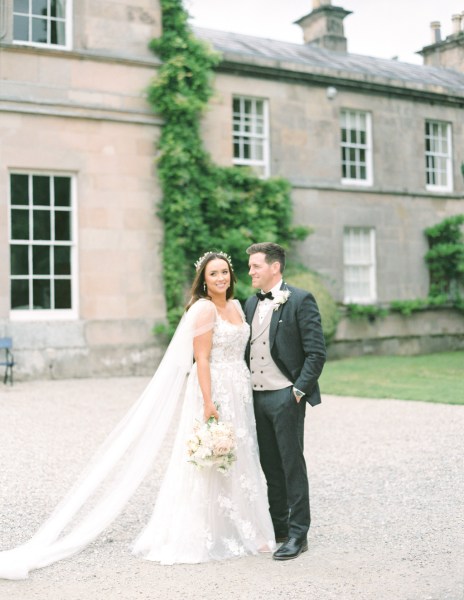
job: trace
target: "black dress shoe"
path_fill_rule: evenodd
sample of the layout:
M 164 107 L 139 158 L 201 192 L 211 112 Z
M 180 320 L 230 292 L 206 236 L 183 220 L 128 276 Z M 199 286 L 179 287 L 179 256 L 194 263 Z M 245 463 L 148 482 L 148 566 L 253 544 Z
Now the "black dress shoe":
M 276 543 L 286 543 L 288 540 L 288 535 L 283 534 L 281 535 L 277 535 L 276 533 L 275 539 Z
M 278 560 L 288 560 L 293 559 L 297 557 L 303 552 L 308 551 L 308 544 L 306 538 L 300 539 L 294 538 L 290 538 L 287 542 L 280 547 L 273 555 L 273 559 Z

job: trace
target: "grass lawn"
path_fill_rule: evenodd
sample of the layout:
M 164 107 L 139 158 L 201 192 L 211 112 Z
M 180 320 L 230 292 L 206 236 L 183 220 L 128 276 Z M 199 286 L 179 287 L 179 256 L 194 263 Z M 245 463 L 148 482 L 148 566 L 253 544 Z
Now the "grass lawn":
M 373 398 L 389 398 L 455 404 L 464 404 L 464 351 L 415 356 L 368 356 L 328 361 L 325 366 L 320 381 L 322 393 L 344 396 L 353 396 Z

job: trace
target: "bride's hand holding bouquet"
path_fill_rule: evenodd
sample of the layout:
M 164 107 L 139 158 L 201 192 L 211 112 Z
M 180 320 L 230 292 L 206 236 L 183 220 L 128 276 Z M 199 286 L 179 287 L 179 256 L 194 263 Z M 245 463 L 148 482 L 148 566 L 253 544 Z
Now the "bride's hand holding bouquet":
M 218 420 L 215 416 L 211 416 L 203 423 L 196 421 L 191 434 L 187 439 L 187 447 L 188 461 L 198 468 L 211 467 L 215 466 L 221 473 L 226 473 L 236 459 L 236 444 L 234 430 L 231 424 Z M 217 409 L 213 403 L 214 412 L 218 415 Z
M 219 421 L 219 414 L 217 408 L 212 401 L 208 401 L 210 402 L 204 402 L 204 418 L 205 422 L 207 422 L 212 418 L 216 420 L 217 421 Z

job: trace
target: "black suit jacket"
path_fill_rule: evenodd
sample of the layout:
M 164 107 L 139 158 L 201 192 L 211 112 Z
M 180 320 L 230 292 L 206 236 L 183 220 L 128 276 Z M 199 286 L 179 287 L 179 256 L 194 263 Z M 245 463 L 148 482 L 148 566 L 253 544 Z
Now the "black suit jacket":
M 281 289 L 290 291 L 290 295 L 286 302 L 273 311 L 269 332 L 269 339 L 272 358 L 281 371 L 293 384 L 297 388 L 305 393 L 305 399 L 313 406 L 321 402 L 318 380 L 326 359 L 326 351 L 319 310 L 314 296 L 308 292 L 283 283 Z M 257 296 L 252 296 L 246 301 L 244 310 L 247 322 L 251 325 L 258 302 Z M 246 359 L 249 365 L 250 347 L 248 343 L 246 351 Z

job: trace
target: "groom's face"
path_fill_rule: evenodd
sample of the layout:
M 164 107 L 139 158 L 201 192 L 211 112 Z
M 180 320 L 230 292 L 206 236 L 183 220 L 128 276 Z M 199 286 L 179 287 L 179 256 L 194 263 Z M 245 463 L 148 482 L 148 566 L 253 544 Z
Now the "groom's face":
M 280 266 L 280 262 L 267 263 L 265 259 L 265 254 L 260 252 L 255 254 L 250 255 L 249 262 L 249 274 L 252 279 L 252 286 L 257 289 L 261 289 L 265 292 L 270 291 L 277 283 L 281 279 Z

